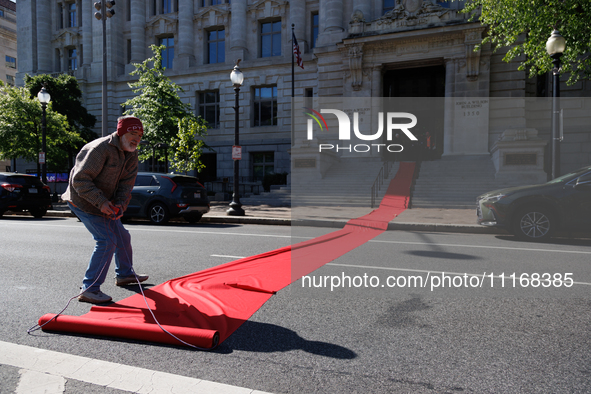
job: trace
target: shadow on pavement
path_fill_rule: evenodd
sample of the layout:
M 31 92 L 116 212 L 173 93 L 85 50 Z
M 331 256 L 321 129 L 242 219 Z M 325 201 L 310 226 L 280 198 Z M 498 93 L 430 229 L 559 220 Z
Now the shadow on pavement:
M 171 221 L 165 224 L 161 225 L 156 225 L 152 224 L 147 220 L 135 219 L 131 221 L 127 220 L 123 221 L 124 226 L 148 225 L 157 228 L 183 227 L 198 228 L 213 228 L 217 229 L 224 228 L 230 228 L 243 227 L 243 224 L 217 223 L 196 223 L 192 224 L 187 222 L 177 221 Z
M 33 221 L 38 222 L 51 221 L 62 220 L 66 218 L 58 217 L 53 217 L 47 216 L 38 219 L 31 216 L 16 215 L 12 215 L 6 214 L 2 216 L 1 215 L 0 220 L 7 221 Z
M 474 255 L 455 253 L 445 251 L 445 247 L 441 245 L 437 245 L 430 236 L 431 234 L 424 234 L 418 233 L 419 236 L 431 250 L 419 250 L 404 252 L 407 254 L 421 257 L 434 258 L 450 259 L 461 260 L 477 260 L 481 259 L 481 257 Z
M 294 350 L 302 350 L 309 353 L 337 359 L 352 359 L 357 357 L 356 353 L 344 347 L 326 342 L 314 341 L 309 341 L 300 337 L 295 331 L 272 324 L 247 321 L 216 349 L 217 353 L 228 354 L 235 350 L 266 353 L 277 352 L 284 352 Z

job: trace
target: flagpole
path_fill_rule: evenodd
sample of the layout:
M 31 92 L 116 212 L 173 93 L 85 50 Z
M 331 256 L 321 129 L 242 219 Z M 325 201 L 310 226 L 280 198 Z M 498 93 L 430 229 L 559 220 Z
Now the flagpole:
M 292 39 L 291 62 L 291 145 L 294 146 L 295 142 L 295 138 L 294 115 L 294 96 L 295 98 L 294 91 L 295 87 L 294 78 L 295 74 L 294 69 L 294 40 L 293 42 L 295 36 L 294 29 L 295 24 L 292 23 Z

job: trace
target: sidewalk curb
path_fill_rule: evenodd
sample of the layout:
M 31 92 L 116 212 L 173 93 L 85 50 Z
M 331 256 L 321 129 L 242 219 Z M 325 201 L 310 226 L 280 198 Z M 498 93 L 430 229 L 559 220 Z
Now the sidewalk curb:
M 460 224 L 421 223 L 407 223 L 401 222 L 399 223 L 393 222 L 388 223 L 388 230 L 420 231 L 425 232 L 439 232 L 462 233 L 485 234 L 508 234 L 508 232 L 500 228 L 494 227 L 488 227 L 475 224 L 474 225 Z
M 424 223 L 390 222 L 387 227 L 387 231 L 400 231 L 435 232 L 463 233 L 486 234 L 507 234 L 509 233 L 500 228 L 480 226 L 481 225 L 451 224 Z M 291 225 L 296 226 L 334 228 L 342 228 L 347 224 L 348 220 L 327 220 L 305 219 L 299 220 L 292 220 Z
M 228 216 L 203 216 L 199 222 L 200 223 L 208 223 L 231 224 L 248 224 L 271 225 L 280 225 L 289 226 L 293 223 L 291 219 L 277 218 L 252 217 Z
M 258 217 L 250 217 L 242 216 L 244 217 L 230 216 L 203 216 L 199 222 L 200 223 L 209 223 L 232 224 L 251 224 L 274 225 L 283 225 L 287 226 L 291 225 L 291 219 Z M 75 217 L 75 215 L 69 211 L 48 211 L 45 216 L 50 217 Z M 13 213 L 8 213 L 5 215 L 19 216 L 23 216 L 23 214 Z M 170 220 L 174 222 L 174 218 Z
M 342 229 L 349 220 L 331 220 L 309 219 L 297 219 L 237 216 L 203 216 L 199 223 L 226 224 L 249 224 L 268 225 L 299 226 L 333 228 Z M 505 235 L 509 233 L 502 229 L 477 225 L 455 224 L 422 223 L 394 222 L 390 222 L 387 227 L 387 231 L 397 231 L 437 232 L 458 233 L 489 234 L 500 234 Z M 70 211 L 48 211 L 45 216 L 52 217 L 76 217 Z

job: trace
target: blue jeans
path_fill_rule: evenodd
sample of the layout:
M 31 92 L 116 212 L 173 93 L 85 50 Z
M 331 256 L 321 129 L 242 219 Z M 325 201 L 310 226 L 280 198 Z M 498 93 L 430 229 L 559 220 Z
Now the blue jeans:
M 82 222 L 91 234 L 96 242 L 94 250 L 87 268 L 83 282 L 82 290 L 97 291 L 105 280 L 113 255 L 115 255 L 115 261 L 116 267 L 115 272 L 118 277 L 124 277 L 133 275 L 132 262 L 132 258 L 131 237 L 129 233 L 123 226 L 120 219 L 115 220 L 100 216 L 87 213 L 68 202 L 68 205 L 72 211 Z

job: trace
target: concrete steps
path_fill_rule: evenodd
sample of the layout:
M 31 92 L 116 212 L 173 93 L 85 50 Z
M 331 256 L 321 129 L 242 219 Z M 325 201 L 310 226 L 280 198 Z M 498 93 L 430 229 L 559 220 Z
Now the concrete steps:
M 292 173 L 291 185 L 272 190 L 268 193 L 241 199 L 242 204 L 264 204 L 278 206 L 313 206 L 369 207 L 371 203 L 371 188 L 383 164 L 379 158 L 346 158 L 335 164 L 328 170 L 323 179 L 312 179 Z M 385 192 L 388 181 L 386 179 L 381 191 L 381 197 Z M 395 170 L 391 170 L 390 177 L 395 176 Z
M 495 179 L 495 171 L 493 163 L 488 155 L 468 156 L 445 157 L 440 160 L 422 162 L 419 174 L 414 186 L 411 199 L 411 208 L 476 209 L 476 196 L 490 191 L 519 185 L 518 182 L 502 181 Z
M 476 209 L 476 196 L 493 190 L 521 185 L 521 181 L 508 182 L 495 179 L 495 170 L 489 155 L 469 156 L 445 157 L 440 160 L 422 162 L 419 174 L 412 191 L 410 208 Z M 353 207 L 371 207 L 371 188 L 383 164 L 378 158 L 373 159 L 344 159 L 330 168 L 323 179 L 308 179 L 304 177 L 292 176 L 292 185 L 274 188 L 268 193 L 241 199 L 242 203 L 248 205 L 295 206 L 330 206 Z M 389 182 L 395 175 L 398 169 L 398 163 L 393 163 L 388 179 L 384 180 L 382 187 L 376 199 L 376 207 L 385 194 Z
M 324 179 L 311 180 L 292 178 L 292 193 L 293 204 L 297 206 L 330 206 L 353 207 L 371 207 L 371 188 L 383 165 L 382 161 L 378 158 L 346 158 L 337 163 L 326 172 Z
M 250 195 L 249 197 L 241 198 L 241 203 L 245 205 L 266 205 L 278 207 L 291 207 L 291 190 L 288 186 L 284 188 L 280 188 L 278 189 L 272 188 L 270 192 L 264 192 L 257 195 Z

